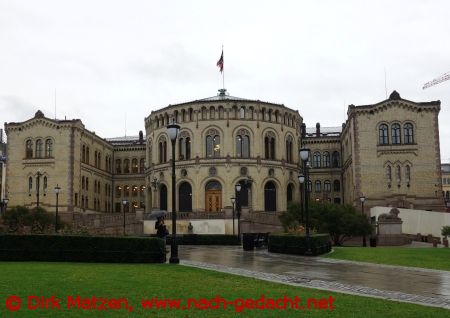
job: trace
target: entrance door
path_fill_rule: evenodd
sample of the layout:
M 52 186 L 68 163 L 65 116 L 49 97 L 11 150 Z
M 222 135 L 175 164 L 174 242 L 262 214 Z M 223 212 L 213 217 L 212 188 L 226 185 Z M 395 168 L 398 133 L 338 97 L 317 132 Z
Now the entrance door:
M 220 190 L 207 190 L 206 195 L 206 212 L 220 212 L 221 208 L 221 200 L 222 195 Z
M 213 180 L 213 181 L 208 182 L 205 188 L 205 211 L 208 212 L 220 212 L 222 205 L 222 189 L 221 184 L 217 181 Z

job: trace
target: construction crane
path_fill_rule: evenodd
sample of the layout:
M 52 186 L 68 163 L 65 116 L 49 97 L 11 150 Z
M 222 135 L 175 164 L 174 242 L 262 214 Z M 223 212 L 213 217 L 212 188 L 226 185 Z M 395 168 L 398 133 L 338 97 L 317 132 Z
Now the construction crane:
M 450 72 L 448 72 L 436 78 L 431 81 L 424 84 L 423 89 L 425 89 L 438 84 L 442 82 L 446 81 L 450 79 Z

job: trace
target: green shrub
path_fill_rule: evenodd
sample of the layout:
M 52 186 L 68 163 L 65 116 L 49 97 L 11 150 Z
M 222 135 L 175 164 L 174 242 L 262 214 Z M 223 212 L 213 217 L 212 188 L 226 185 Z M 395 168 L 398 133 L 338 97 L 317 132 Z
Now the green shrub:
M 450 235 L 450 226 L 443 226 L 441 231 L 442 237 L 443 235 L 446 239 L 448 235 L 449 237 Z
M 177 241 L 178 245 L 239 245 L 240 243 L 236 235 L 207 234 L 186 234 L 182 235 L 177 235 Z M 171 244 L 173 238 L 169 235 L 167 238 L 167 244 Z
M 157 238 L 119 237 L 70 236 L 48 235 L 0 235 L 0 260 L 7 261 L 65 261 L 88 262 L 110 262 L 119 263 L 123 262 L 134 263 L 158 263 L 165 262 L 166 258 L 164 240 Z
M 31 210 L 26 207 L 22 206 L 17 206 L 7 210 L 3 216 L 5 222 L 8 226 L 9 231 L 14 233 L 19 231 L 25 226 L 29 226 L 32 233 L 42 233 L 49 232 L 54 229 L 55 222 L 55 218 L 53 214 L 48 212 L 41 207 L 36 207 Z M 64 227 L 58 216 L 58 227 L 60 228 Z
M 304 255 L 307 250 L 307 240 L 306 236 L 293 233 L 280 233 L 278 234 L 270 234 L 269 237 L 268 248 L 269 252 L 289 254 Z M 326 253 L 331 250 L 330 236 L 327 234 L 315 234 L 310 236 L 310 248 L 313 255 L 318 255 Z

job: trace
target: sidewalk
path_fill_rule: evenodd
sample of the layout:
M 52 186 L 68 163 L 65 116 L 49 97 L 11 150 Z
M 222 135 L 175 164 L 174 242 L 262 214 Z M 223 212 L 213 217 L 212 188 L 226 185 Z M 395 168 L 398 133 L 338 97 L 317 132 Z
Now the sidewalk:
M 299 286 L 326 290 L 413 303 L 450 309 L 450 272 L 444 271 L 412 268 L 399 266 L 381 265 L 316 257 L 308 257 L 269 253 L 265 250 L 261 250 L 246 252 L 241 247 L 189 246 L 179 246 L 181 264 L 191 266 L 276 282 Z

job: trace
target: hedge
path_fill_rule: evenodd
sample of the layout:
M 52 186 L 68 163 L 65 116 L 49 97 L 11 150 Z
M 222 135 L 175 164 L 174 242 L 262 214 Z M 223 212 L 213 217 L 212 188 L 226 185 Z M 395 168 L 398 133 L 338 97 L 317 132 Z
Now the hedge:
M 123 263 L 162 263 L 166 261 L 166 257 L 164 241 L 158 238 L 118 237 L 73 236 L 48 235 L 0 235 L 0 261 L 58 261 L 81 262 L 100 262 Z
M 208 234 L 185 234 L 183 235 L 177 235 L 177 241 L 178 245 L 240 245 L 237 235 Z M 171 244 L 172 240 L 171 234 L 167 238 L 167 244 Z
M 280 233 L 278 234 L 273 234 L 269 235 L 268 250 L 270 252 L 289 254 L 304 255 L 307 249 L 306 236 L 302 235 L 287 233 Z M 329 234 L 315 234 L 310 236 L 310 243 L 311 251 L 314 256 L 323 254 L 331 251 L 331 245 L 330 238 Z

